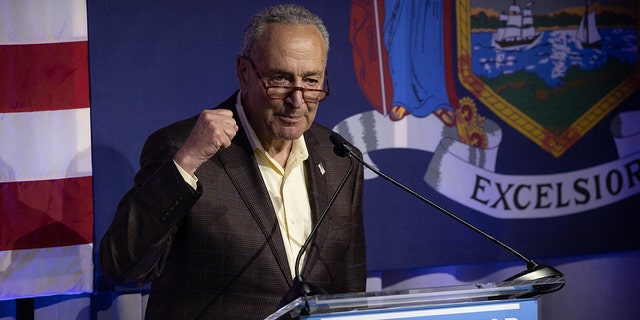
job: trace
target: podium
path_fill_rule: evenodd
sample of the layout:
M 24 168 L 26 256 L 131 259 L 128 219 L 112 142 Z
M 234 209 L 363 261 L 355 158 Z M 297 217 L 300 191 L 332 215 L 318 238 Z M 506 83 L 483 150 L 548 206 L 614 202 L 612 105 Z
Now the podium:
M 295 318 L 310 320 L 316 319 L 339 320 L 374 319 L 395 319 L 464 320 L 515 320 L 538 320 L 537 296 L 559 290 L 564 286 L 564 278 L 555 278 L 527 281 L 512 281 L 427 288 L 328 295 L 317 295 L 298 298 L 264 319 L 274 320 L 288 314 Z

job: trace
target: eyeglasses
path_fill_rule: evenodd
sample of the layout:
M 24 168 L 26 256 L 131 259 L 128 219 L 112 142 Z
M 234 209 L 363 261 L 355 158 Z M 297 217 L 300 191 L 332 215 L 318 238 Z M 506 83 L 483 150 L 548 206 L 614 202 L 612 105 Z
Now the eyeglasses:
M 290 96 L 295 91 L 301 91 L 302 95 L 304 101 L 310 103 L 317 103 L 325 99 L 330 93 L 329 87 L 328 74 L 325 68 L 325 89 L 314 89 L 292 86 L 286 86 L 268 85 L 258 71 L 255 65 L 249 57 L 243 56 L 250 64 L 254 70 L 259 81 L 263 86 L 268 97 L 273 100 L 283 100 Z

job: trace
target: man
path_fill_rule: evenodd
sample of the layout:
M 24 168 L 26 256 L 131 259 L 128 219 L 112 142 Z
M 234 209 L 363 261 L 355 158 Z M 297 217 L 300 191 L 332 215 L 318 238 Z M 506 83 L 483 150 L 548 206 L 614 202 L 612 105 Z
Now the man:
M 329 92 L 326 68 L 329 40 L 325 27 L 319 18 L 302 7 L 291 5 L 282 5 L 266 9 L 252 18 L 244 33 L 241 54 L 235 61 L 240 90 L 216 108 L 159 130 L 148 138 L 141 155 L 141 168 L 135 178 L 135 185 L 122 199 L 112 223 L 101 242 L 100 255 L 102 271 L 113 282 L 120 285 L 139 286 L 152 281 L 146 319 L 261 319 L 277 310 L 277 305 L 293 284 L 296 257 L 307 236 L 349 168 L 349 160 L 335 155 L 329 137 L 332 131 L 313 122 L 320 102 Z M 300 274 L 310 283 L 329 293 L 364 291 L 366 282 L 365 247 L 362 214 L 363 168 L 358 163 L 330 210 L 311 246 L 305 253 Z

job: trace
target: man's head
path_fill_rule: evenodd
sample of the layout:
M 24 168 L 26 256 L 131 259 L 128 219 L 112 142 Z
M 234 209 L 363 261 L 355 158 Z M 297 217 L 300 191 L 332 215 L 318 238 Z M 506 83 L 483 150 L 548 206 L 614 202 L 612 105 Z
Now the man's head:
M 242 94 L 242 101 L 249 121 L 265 148 L 276 145 L 284 141 L 297 139 L 309 128 L 315 117 L 318 106 L 318 97 L 322 100 L 326 94 L 322 92 L 326 74 L 326 66 L 329 43 L 328 34 L 324 25 L 318 17 L 302 7 L 294 5 L 281 5 L 266 9 L 252 18 L 244 33 L 241 51 L 237 61 L 237 72 Z M 274 87 L 297 87 L 293 89 L 274 89 Z M 280 97 L 278 92 L 291 92 Z
M 323 22 L 318 16 L 301 6 L 297 5 L 278 5 L 266 9 L 258 13 L 252 17 L 244 31 L 240 51 L 241 56 L 251 57 L 256 43 L 264 31 L 267 25 L 275 23 L 298 25 L 315 25 L 320 33 L 328 51 L 329 47 L 329 34 Z

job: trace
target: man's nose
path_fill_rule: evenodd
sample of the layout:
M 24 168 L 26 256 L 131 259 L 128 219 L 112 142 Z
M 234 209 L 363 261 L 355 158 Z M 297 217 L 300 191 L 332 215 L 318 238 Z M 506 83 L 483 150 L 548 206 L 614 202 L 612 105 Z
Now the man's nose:
M 291 94 L 288 97 L 290 104 L 295 108 L 301 108 L 306 103 L 304 100 L 303 95 L 303 91 L 299 88 L 295 88 L 297 89 L 292 90 Z

